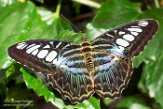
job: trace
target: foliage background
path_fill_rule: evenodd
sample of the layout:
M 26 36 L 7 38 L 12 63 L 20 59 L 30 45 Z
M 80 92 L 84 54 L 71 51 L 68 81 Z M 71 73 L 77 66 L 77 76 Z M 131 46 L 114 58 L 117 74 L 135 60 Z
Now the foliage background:
M 42 0 L 34 0 L 30 1 L 20 0 L 0 0 L 0 98 L 1 108 L 5 108 L 7 107 L 3 105 L 7 103 L 11 104 L 18 103 L 18 100 L 29 100 L 24 102 L 27 105 L 19 106 L 8 106 L 7 108 L 26 108 L 41 109 L 56 108 L 99 109 L 114 109 L 112 108 L 120 109 L 124 108 L 131 109 L 163 109 L 163 66 L 163 49 L 162 45 L 163 41 L 163 0 L 81 0 L 64 0 L 60 1 Z M 12 60 L 7 53 L 7 48 L 14 43 L 24 40 L 42 38 L 72 41 L 79 44 L 83 36 L 87 36 L 90 40 L 97 36 L 103 32 L 118 25 L 123 24 L 140 19 L 146 19 L 146 18 L 158 20 L 159 24 L 159 28 L 155 38 L 152 39 L 145 49 L 140 55 L 133 59 L 134 72 L 128 87 L 123 91 L 121 99 L 115 101 L 108 99 L 101 99 L 95 96 L 92 97 L 88 100 L 86 100 L 82 103 L 76 105 L 66 104 L 61 98 L 57 96 L 57 93 L 53 93 L 46 87 L 42 84 L 40 80 L 30 75 L 29 72 L 20 65 Z M 68 19 L 84 33 L 76 33 L 68 22 L 60 16 L 60 13 L 64 15 Z

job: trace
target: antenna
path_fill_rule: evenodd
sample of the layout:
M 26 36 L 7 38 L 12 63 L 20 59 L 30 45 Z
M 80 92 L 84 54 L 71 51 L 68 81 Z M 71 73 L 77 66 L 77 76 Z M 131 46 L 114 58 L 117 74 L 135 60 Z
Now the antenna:
M 81 31 L 79 31 L 79 29 L 73 24 L 71 23 L 73 22 L 71 22 L 62 14 L 59 15 L 61 16 L 69 23 L 74 27 L 74 29 L 81 33 Z

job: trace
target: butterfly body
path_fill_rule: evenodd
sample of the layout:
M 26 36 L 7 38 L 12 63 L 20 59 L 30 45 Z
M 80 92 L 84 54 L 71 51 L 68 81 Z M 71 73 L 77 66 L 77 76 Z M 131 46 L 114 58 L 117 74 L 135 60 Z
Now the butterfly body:
M 108 31 L 96 38 L 92 41 L 88 41 L 85 37 L 80 44 L 76 44 L 62 41 L 50 40 L 45 40 L 41 39 L 25 41 L 12 45 L 8 50 L 10 56 L 18 62 L 32 69 L 37 73 L 38 72 L 45 75 L 49 84 L 62 95 L 63 98 L 69 98 L 72 103 L 76 103 L 81 102 L 86 99 L 90 98 L 90 96 L 96 93 L 101 97 L 106 98 L 112 98 L 114 99 L 120 97 L 121 93 L 127 86 L 130 80 L 132 73 L 132 64 L 131 59 L 142 51 L 144 47 L 153 36 L 157 30 L 158 25 L 156 21 L 152 20 L 142 20 L 133 22 Z

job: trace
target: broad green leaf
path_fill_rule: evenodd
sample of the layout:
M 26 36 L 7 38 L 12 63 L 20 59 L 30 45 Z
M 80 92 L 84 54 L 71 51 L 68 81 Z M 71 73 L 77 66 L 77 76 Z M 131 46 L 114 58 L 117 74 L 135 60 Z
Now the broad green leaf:
M 107 105 L 111 104 L 111 103 L 115 101 L 112 99 L 105 98 L 107 99 L 103 99 L 104 104 Z
M 92 97 L 88 100 L 86 100 L 82 103 L 77 104 L 74 108 L 81 109 L 101 109 L 100 106 L 100 100 L 96 100 L 98 99 L 94 97 Z
M 149 91 L 149 96 L 153 98 L 155 98 L 156 102 L 158 102 L 162 107 L 163 109 L 163 102 L 162 104 L 163 98 L 163 90 L 162 92 L 163 88 L 163 66 L 162 68 L 163 62 L 163 53 L 162 50 L 160 54 L 159 52 L 159 55 L 156 60 L 151 61 L 151 62 L 146 65 L 144 71 L 146 74 L 146 86 Z
M 0 51 L 1 49 L 0 56 L 1 54 L 0 61 L 0 68 L 5 68 L 11 63 L 10 59 L 7 54 L 7 48 L 11 45 L 19 41 L 30 39 L 39 38 L 55 39 L 59 39 L 59 33 L 65 30 L 71 30 L 71 28 L 69 24 L 64 20 L 55 15 L 52 17 L 53 21 L 51 24 L 52 25 L 47 25 L 46 22 L 45 22 L 41 20 L 41 16 L 37 13 L 37 10 L 35 6 L 30 2 L 21 3 L 15 2 L 15 3 L 5 6 L 0 6 L 0 14 L 1 12 L 0 21 Z
M 117 108 L 120 109 L 118 108 L 123 109 L 149 109 L 151 108 L 146 105 L 148 104 L 144 104 L 146 103 L 142 100 L 137 98 L 132 97 L 128 97 L 123 99 L 118 103 Z
M 102 34 L 108 30 L 109 29 L 99 28 L 94 27 L 90 22 L 89 24 L 86 25 L 88 26 L 86 26 L 88 30 L 86 31 L 87 37 L 91 40 L 92 40 Z
M 57 37 L 61 40 L 72 41 L 70 42 L 79 43 L 82 41 L 82 37 L 83 39 L 86 35 L 83 33 L 75 33 L 72 31 L 67 30 L 65 31 L 61 31 Z
M 154 46 L 151 50 L 151 52 L 154 52 L 152 53 L 156 55 L 153 55 L 153 59 L 149 59 L 152 61 L 148 62 L 148 63 L 145 67 L 144 73 L 146 74 L 146 87 L 149 91 L 149 93 L 150 97 L 154 97 L 157 103 L 158 102 L 162 107 L 163 109 L 163 103 L 162 105 L 163 97 L 162 99 L 163 93 L 162 94 L 163 86 L 163 74 L 162 76 L 163 72 L 163 66 L 162 68 L 163 60 L 163 46 L 162 48 L 163 38 L 162 36 L 163 32 L 163 13 L 162 15 L 163 9 L 154 9 L 152 10 L 148 10 L 144 12 L 144 15 L 153 17 L 154 18 L 157 20 L 158 20 L 159 24 L 159 28 L 157 34 L 157 36 L 155 37 L 157 40 L 158 41 L 154 43 L 153 46 L 158 45 L 158 47 L 154 48 Z M 156 50 L 157 48 L 157 52 Z
M 46 101 L 46 102 L 50 102 L 57 107 L 61 109 L 65 108 L 66 109 L 70 109 L 74 108 L 79 109 L 100 109 L 100 104 L 99 106 L 100 102 L 99 104 L 100 101 L 93 97 L 88 100 L 86 100 L 82 103 L 80 103 L 76 105 L 72 106 L 74 105 L 65 105 L 61 98 L 56 98 L 54 94 L 43 84 L 42 83 L 41 81 L 34 77 L 29 74 L 25 69 L 21 68 L 21 71 L 23 75 L 23 78 L 28 88 L 31 88 L 36 92 L 38 96 L 44 96 L 44 97 Z
M 159 52 L 160 40 L 157 39 L 158 35 L 154 37 L 155 38 L 150 41 L 149 42 L 145 47 L 144 49 L 138 56 L 134 57 L 133 62 L 134 67 L 136 68 L 140 67 L 139 66 L 142 62 L 149 63 L 151 59 L 152 60 L 156 60 L 157 52 Z
M 13 4 L 13 3 L 17 1 L 15 0 L 0 0 L 0 6 L 4 6 L 5 8 L 5 6 Z
M 97 28 L 105 28 L 114 27 L 121 24 L 131 21 L 136 20 L 140 14 L 141 13 L 140 11 L 140 7 L 136 4 L 129 2 L 129 0 L 109 0 L 109 1 L 102 5 L 100 9 L 98 11 L 96 15 L 96 16 L 93 21 L 93 25 Z
M 27 71 L 22 68 L 21 67 L 21 71 L 23 75 L 23 78 L 27 86 L 27 87 L 31 88 L 36 92 L 38 96 L 44 96 L 44 97 L 47 102 L 49 101 L 53 103 L 56 107 L 60 108 L 64 108 L 64 104 L 62 100 L 56 98 L 54 94 L 49 90 L 48 89 L 47 87 L 43 85 L 41 81 L 35 78 L 29 74 L 28 73 Z

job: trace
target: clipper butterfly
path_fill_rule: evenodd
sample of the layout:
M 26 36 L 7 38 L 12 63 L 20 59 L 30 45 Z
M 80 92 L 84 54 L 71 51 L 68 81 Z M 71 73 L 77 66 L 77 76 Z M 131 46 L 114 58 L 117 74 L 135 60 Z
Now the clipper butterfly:
M 71 43 L 71 42 L 52 40 L 46 40 L 40 39 L 24 41 L 10 46 L 8 50 L 9 56 L 15 60 L 23 65 L 27 66 L 35 71 L 35 73 L 39 73 L 44 74 L 47 78 L 48 83 L 52 85 L 52 87 L 60 93 L 64 98 L 68 98 L 72 103 L 77 103 L 89 98 L 95 93 L 101 97 L 108 98 L 118 98 L 121 94 L 128 84 L 132 75 L 132 64 L 131 59 L 142 51 L 144 47 L 153 36 L 157 30 L 158 26 L 157 22 L 154 20 L 138 20 L 140 21 L 133 22 L 108 31 L 89 42 L 85 37 L 80 44 Z

